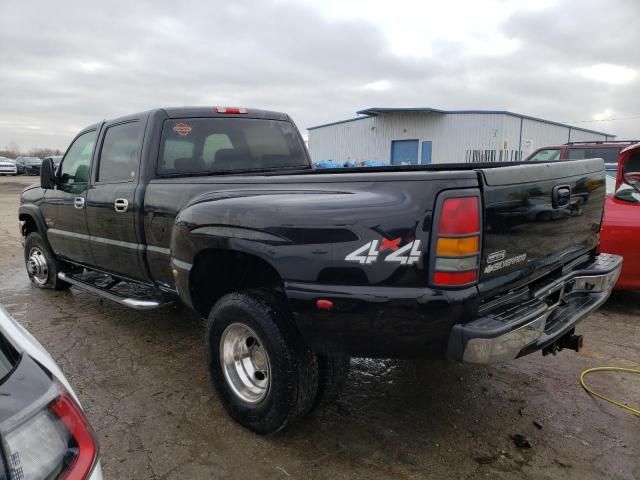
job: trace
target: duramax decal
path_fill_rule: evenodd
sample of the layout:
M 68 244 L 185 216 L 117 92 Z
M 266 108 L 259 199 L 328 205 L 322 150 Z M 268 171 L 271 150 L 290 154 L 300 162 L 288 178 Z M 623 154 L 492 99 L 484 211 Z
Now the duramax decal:
M 513 265 L 524 262 L 528 254 L 524 253 L 519 255 L 487 265 L 485 268 L 483 273 L 488 274 Z
M 415 240 L 410 242 L 403 246 L 398 246 L 402 238 L 399 237 L 395 239 L 389 239 L 383 238 L 381 242 L 377 240 L 373 240 L 369 242 L 350 253 L 345 257 L 345 261 L 356 262 L 362 264 L 371 264 L 377 261 L 379 257 L 382 257 L 381 253 L 390 250 L 384 258 L 384 262 L 398 263 L 404 265 L 411 265 L 418 262 L 422 253 L 420 250 L 420 240 Z

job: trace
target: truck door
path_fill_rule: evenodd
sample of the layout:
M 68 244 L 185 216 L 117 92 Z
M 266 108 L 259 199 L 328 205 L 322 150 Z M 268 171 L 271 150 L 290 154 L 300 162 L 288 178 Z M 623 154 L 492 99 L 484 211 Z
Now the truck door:
M 87 223 L 90 235 L 91 252 L 96 266 L 103 270 L 131 279 L 142 280 L 146 278 L 142 255 L 141 241 L 136 226 L 136 212 L 143 207 L 136 205 L 135 194 L 137 190 L 144 125 L 141 119 L 134 118 L 118 123 L 105 124 L 98 142 L 99 149 L 96 165 L 92 173 L 92 181 L 87 193 Z
M 92 262 L 86 218 L 86 199 L 91 161 L 98 132 L 94 129 L 83 133 L 76 138 L 67 151 L 58 169 L 56 189 L 47 190 L 41 206 L 48 227 L 47 237 L 55 255 L 81 263 L 91 264 Z

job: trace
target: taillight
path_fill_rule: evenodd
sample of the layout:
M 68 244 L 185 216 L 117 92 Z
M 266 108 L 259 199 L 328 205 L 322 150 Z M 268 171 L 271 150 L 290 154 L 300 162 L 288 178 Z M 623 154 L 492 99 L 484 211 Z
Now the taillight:
M 248 112 L 246 108 L 232 107 L 215 107 L 215 111 L 218 113 L 233 114 L 247 114 Z
M 432 231 L 433 239 L 432 257 L 433 261 L 431 282 L 434 286 L 443 287 L 456 287 L 472 285 L 477 282 L 479 265 L 481 225 L 480 208 L 480 202 L 478 194 L 462 195 L 447 193 L 444 199 L 438 202 L 439 208 L 436 213 L 434 227 Z
M 10 426 L 8 430 L 2 432 L 2 441 L 9 472 L 9 480 L 39 480 L 50 479 L 81 480 L 87 478 L 91 472 L 96 461 L 98 447 L 92 431 L 80 407 L 70 395 L 59 385 L 55 385 L 47 397 L 52 400 L 46 401 L 41 407 L 31 411 L 29 415 Z

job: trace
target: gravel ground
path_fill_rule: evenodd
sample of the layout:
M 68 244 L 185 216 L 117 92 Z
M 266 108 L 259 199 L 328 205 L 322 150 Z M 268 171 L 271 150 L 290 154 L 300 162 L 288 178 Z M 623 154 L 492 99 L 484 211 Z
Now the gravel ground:
M 589 367 L 609 365 L 640 367 L 640 292 L 614 294 L 606 305 L 579 325 L 578 333 L 585 335 L 585 351 L 544 358 L 539 353 L 504 365 L 484 367 L 437 362 L 353 359 L 349 384 L 339 402 L 281 433 L 261 438 L 241 428 L 227 417 L 211 386 L 205 366 L 202 322 L 183 307 L 143 313 L 129 310 L 73 288 L 66 292 L 42 291 L 31 287 L 25 272 L 17 223 L 18 192 L 37 178 L 0 177 L 0 234 L 4 244 L 0 258 L 0 302 L 49 349 L 75 388 L 99 437 L 105 479 L 303 478 L 322 479 L 522 478 L 541 479 L 587 478 L 640 479 L 640 418 L 587 395 L 578 384 L 579 373 Z M 640 405 L 640 382 L 635 377 L 604 373 L 589 379 L 595 387 L 631 404 Z M 526 435 L 532 448 L 517 448 L 512 435 Z

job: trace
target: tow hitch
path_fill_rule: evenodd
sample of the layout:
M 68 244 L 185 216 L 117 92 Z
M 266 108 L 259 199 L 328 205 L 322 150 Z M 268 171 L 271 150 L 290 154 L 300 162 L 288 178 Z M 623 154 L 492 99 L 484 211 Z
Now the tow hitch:
M 583 336 L 574 334 L 575 330 L 573 329 L 566 334 L 557 341 L 543 348 L 542 352 L 543 356 L 551 354 L 556 355 L 556 353 L 564 349 L 570 349 L 579 352 L 583 347 Z

